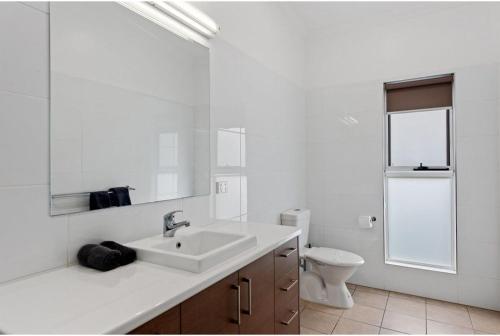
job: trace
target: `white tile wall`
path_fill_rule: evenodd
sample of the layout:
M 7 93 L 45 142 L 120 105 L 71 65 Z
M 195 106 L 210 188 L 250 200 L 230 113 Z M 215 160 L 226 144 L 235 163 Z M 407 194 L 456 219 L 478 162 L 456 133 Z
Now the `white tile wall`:
M 0 255 L 5 256 L 1 263 L 0 282 L 75 262 L 75 253 L 81 245 L 111 239 L 122 242 L 160 233 L 163 214 L 174 209 L 183 209 L 185 217 L 195 225 L 205 225 L 217 216 L 215 195 L 115 209 L 54 217 L 49 217 L 49 162 L 48 158 L 49 84 L 49 9 L 47 3 L 18 3 L 0 3 L 0 155 Z M 242 20 L 234 20 L 235 14 L 217 3 L 208 3 L 203 5 L 225 29 L 214 42 L 211 58 L 212 66 L 211 72 L 212 130 L 221 127 L 245 127 L 248 133 L 247 147 L 250 152 L 240 151 L 246 158 L 246 168 L 237 167 L 237 175 L 248 175 L 250 187 L 247 194 L 235 193 L 238 204 L 237 220 L 258 220 L 275 223 L 281 210 L 305 205 L 305 90 L 298 85 L 303 75 L 303 39 L 283 30 L 290 25 L 272 4 L 244 4 L 250 12 L 239 11 L 235 13 L 246 20 L 264 20 L 268 30 L 276 26 L 284 42 L 283 46 L 267 43 L 267 35 L 258 40 L 258 34 L 248 30 Z M 259 11 L 267 6 L 274 15 L 262 19 Z M 234 31 L 240 31 L 242 39 L 235 44 Z M 287 62 L 281 62 L 287 54 L 296 55 Z M 273 148 L 271 158 L 265 154 L 268 148 Z M 212 143 L 212 166 L 216 154 Z M 214 175 L 222 171 L 212 169 Z M 268 34 L 266 29 L 259 34 Z M 217 205 L 224 206 L 223 200 Z
M 308 157 L 307 202 L 312 211 L 311 241 L 315 244 L 342 248 L 361 254 L 367 262 L 351 279 L 355 283 L 500 310 L 500 284 L 499 177 L 499 64 L 500 48 L 493 37 L 499 32 L 500 6 L 492 4 L 480 6 L 464 6 L 402 22 L 379 27 L 373 30 L 359 29 L 340 36 L 327 31 L 320 32 L 308 40 L 306 71 L 308 89 L 307 100 Z M 453 275 L 385 265 L 383 250 L 383 161 L 383 82 L 449 72 L 455 72 L 456 147 L 457 152 L 458 274 Z M 372 215 L 378 218 L 373 230 L 360 229 L 355 225 L 358 215 Z M 480 57 L 473 51 L 481 49 Z

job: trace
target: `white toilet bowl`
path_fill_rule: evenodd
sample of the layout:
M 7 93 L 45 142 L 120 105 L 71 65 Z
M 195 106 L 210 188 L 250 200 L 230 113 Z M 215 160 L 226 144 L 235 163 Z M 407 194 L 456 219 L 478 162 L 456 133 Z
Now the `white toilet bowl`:
M 353 253 L 336 249 L 319 247 L 305 248 L 308 241 L 310 218 L 310 210 L 306 209 L 289 209 L 281 214 L 281 221 L 282 225 L 299 227 L 302 231 L 299 237 L 299 249 L 301 257 L 306 262 L 307 270 L 301 272 L 300 278 L 301 282 L 300 289 L 302 299 L 327 305 L 339 308 L 349 308 L 353 306 L 353 301 L 351 295 L 346 286 L 345 282 L 351 277 L 358 267 L 364 264 L 364 259 Z
M 311 248 L 303 248 L 302 256 L 308 266 L 308 270 L 301 273 L 301 297 L 305 300 L 319 303 L 339 308 L 351 308 L 354 304 L 350 293 L 345 283 L 364 262 L 363 258 L 353 253 L 336 249 L 317 247 Z

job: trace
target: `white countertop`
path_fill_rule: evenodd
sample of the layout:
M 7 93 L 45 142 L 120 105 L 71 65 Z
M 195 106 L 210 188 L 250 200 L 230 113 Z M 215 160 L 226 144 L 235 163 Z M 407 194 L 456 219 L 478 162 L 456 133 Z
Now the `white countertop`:
M 221 221 L 210 225 L 198 228 L 186 228 L 184 231 L 206 229 L 214 231 L 255 234 L 257 238 L 257 245 L 202 273 L 192 273 L 139 261 L 108 272 L 101 272 L 86 268 L 77 265 L 44 273 L 8 283 L 0 286 L 0 333 L 19 334 L 87 334 L 126 333 L 190 297 L 300 234 L 298 227 L 252 223 L 242 223 Z

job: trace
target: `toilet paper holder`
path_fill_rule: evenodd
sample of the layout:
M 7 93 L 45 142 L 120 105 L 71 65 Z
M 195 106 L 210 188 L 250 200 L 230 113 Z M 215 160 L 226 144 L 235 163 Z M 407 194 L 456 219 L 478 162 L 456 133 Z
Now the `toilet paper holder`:
M 376 217 L 374 216 L 359 216 L 358 221 L 360 228 L 364 228 L 366 229 L 373 228 L 373 223 L 376 222 Z

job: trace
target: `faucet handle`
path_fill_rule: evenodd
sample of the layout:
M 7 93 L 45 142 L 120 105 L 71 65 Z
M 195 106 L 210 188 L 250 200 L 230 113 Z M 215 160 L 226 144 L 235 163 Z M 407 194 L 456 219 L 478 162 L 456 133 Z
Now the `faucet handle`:
M 182 210 L 173 210 L 175 211 L 168 212 L 168 213 L 164 215 L 164 219 L 167 220 L 173 220 L 175 218 L 175 214 L 180 212 L 181 213 L 184 211 Z

